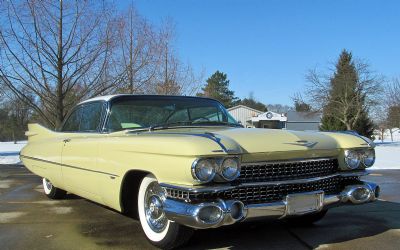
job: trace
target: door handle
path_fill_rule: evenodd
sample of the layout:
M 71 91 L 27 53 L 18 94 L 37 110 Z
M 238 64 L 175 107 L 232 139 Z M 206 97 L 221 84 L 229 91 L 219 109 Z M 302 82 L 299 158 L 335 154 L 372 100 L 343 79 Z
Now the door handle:
M 72 140 L 69 138 L 67 138 L 62 141 L 65 143 L 70 142 Z

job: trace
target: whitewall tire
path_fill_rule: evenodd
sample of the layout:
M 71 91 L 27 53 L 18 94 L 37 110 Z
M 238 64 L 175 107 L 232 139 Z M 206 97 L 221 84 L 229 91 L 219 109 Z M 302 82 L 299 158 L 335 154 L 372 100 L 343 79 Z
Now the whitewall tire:
M 61 199 L 65 197 L 66 195 L 66 191 L 58 188 L 53 185 L 47 178 L 43 178 L 42 180 L 44 192 L 45 192 L 46 196 L 52 199 Z
M 163 211 L 163 201 L 165 198 L 164 192 L 159 185 L 156 178 L 153 175 L 149 174 L 142 179 L 139 189 L 138 198 L 138 212 L 141 225 L 145 235 L 152 244 L 160 248 L 167 249 L 171 249 L 182 245 L 188 241 L 193 233 L 193 229 L 180 225 L 167 219 Z

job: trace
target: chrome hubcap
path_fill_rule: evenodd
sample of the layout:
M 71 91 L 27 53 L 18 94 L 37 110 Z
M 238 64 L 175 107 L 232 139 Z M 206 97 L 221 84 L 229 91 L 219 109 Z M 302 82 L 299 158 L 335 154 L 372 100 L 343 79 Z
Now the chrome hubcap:
M 147 188 L 145 196 L 144 205 L 145 214 L 148 225 L 156 232 L 162 232 L 165 228 L 167 224 L 168 220 L 165 215 L 163 209 L 163 205 L 164 193 L 160 186 L 159 186 L 157 182 L 152 182 Z
M 45 179 L 45 184 L 47 189 L 50 190 L 52 189 L 52 183 L 47 179 Z

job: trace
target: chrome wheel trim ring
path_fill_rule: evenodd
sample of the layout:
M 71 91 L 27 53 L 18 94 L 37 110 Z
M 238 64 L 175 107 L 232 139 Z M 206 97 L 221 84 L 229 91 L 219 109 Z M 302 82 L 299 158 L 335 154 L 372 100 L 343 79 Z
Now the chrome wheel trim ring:
M 52 184 L 48 179 L 44 178 L 44 180 L 46 187 L 48 190 L 52 190 L 53 187 Z
M 163 201 L 164 197 L 163 192 L 161 188 L 157 182 L 153 182 L 147 187 L 144 202 L 144 210 L 147 223 L 153 231 L 158 233 L 164 231 L 167 225 L 168 219 L 167 219 L 163 210 Z

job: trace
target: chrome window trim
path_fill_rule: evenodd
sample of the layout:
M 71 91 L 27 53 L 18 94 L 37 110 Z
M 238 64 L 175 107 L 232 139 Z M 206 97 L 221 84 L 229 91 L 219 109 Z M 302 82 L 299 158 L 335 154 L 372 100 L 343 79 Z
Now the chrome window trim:
M 103 100 L 96 100 L 94 101 L 86 102 L 79 104 L 72 109 L 67 115 L 62 124 L 56 131 L 60 133 L 74 133 L 79 134 L 86 133 L 90 133 L 95 134 L 103 132 L 101 128 L 106 118 L 105 107 L 104 107 L 107 102 Z M 97 127 L 96 131 L 64 131 L 62 130 L 65 124 L 70 117 L 74 112 L 80 108 L 93 103 L 101 103 L 102 105 L 101 112 L 101 116 L 100 121 Z

